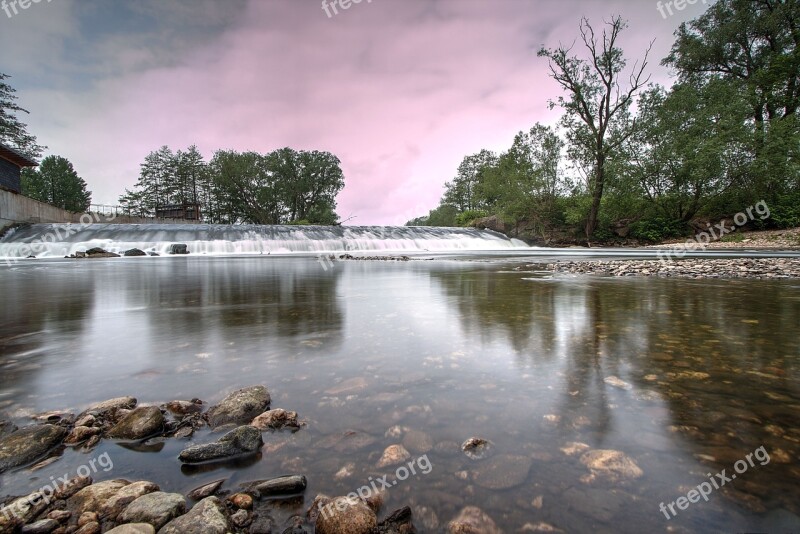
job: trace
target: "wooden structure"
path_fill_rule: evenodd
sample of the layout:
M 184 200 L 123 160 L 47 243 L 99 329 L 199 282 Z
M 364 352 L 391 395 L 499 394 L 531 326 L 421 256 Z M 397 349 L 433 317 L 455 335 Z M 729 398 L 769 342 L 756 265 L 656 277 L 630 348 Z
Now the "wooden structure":
M 196 203 L 186 202 L 182 204 L 178 204 L 159 206 L 156 209 L 156 218 L 178 219 L 195 221 L 201 219 L 200 205 Z
M 0 143 L 0 188 L 19 194 L 21 191 L 21 169 L 25 167 L 34 167 L 39 166 L 37 162 L 12 148 Z

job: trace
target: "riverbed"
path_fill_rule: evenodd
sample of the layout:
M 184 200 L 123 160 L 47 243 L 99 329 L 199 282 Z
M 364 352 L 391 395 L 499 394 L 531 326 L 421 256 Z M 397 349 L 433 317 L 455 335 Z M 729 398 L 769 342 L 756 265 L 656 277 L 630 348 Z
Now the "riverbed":
M 130 394 L 143 404 L 198 398 L 212 405 L 237 388 L 261 384 L 269 389 L 274 407 L 297 411 L 304 424 L 298 432 L 267 432 L 259 459 L 190 470 L 177 461 L 182 448 L 218 438 L 206 429 L 187 439 L 155 439 L 136 445 L 105 439 L 91 451 L 64 449 L 59 460 L 37 471 L 17 470 L 0 476 L 0 495 L 21 495 L 107 451 L 114 468 L 93 474 L 95 479 L 151 480 L 167 491 L 183 493 L 212 480 L 227 478 L 226 486 L 287 474 L 304 474 L 309 481 L 304 499 L 276 505 L 278 518 L 304 513 L 316 494 L 345 495 L 395 469 L 375 467 L 386 447 L 402 443 L 414 459 L 426 455 L 432 469 L 408 477 L 388 489 L 385 511 L 411 505 L 419 532 L 442 532 L 464 506 L 478 506 L 506 533 L 545 524 L 567 532 L 636 532 L 791 531 L 800 529 L 800 340 L 800 282 L 796 280 L 699 280 L 658 278 L 562 277 L 528 268 L 522 259 L 440 259 L 402 262 L 344 261 L 254 256 L 23 261 L 0 268 L 0 411 L 20 426 L 38 412 L 68 409 L 76 412 L 94 402 Z M 755 463 L 704 499 L 666 515 L 659 505 L 672 503 L 723 469 L 735 474 L 734 464 L 763 446 L 770 460 Z M 641 475 L 613 479 L 594 476 L 583 458 L 589 450 L 620 451 L 640 468 Z M 471 436 L 491 441 L 489 457 L 473 460 L 459 446 Z M 487 464 L 514 482 L 511 488 L 486 472 Z

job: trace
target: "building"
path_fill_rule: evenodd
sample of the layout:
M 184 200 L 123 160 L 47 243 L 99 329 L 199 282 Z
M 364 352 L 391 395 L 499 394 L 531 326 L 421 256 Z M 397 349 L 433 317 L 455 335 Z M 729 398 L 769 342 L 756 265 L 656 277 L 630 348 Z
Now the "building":
M 176 219 L 187 220 L 200 220 L 201 217 L 199 204 L 187 202 L 182 204 L 159 206 L 156 209 L 156 218 Z
M 24 167 L 37 167 L 38 163 L 17 151 L 1 143 L 0 144 L 0 189 L 4 189 L 16 193 L 21 193 L 21 169 Z

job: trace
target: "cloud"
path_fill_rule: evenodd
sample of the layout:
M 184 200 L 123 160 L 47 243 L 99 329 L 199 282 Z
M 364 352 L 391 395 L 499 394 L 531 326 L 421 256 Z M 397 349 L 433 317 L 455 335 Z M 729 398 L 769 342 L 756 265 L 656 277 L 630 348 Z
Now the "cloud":
M 175 149 L 196 143 L 208 158 L 218 148 L 267 151 L 285 146 L 331 151 L 341 158 L 347 184 L 338 201 L 341 216 L 356 215 L 356 224 L 401 223 L 434 207 L 463 156 L 485 148 L 501 150 L 509 146 L 515 133 L 539 121 L 553 123 L 559 112 L 549 110 L 546 102 L 559 94 L 543 59 L 536 57 L 537 48 L 575 40 L 581 13 L 596 23 L 616 12 L 632 21 L 622 41 L 628 56 L 639 57 L 651 38 L 657 37 L 651 64 L 661 80 L 668 79 L 658 63 L 668 50 L 679 18 L 664 20 L 650 4 L 503 0 L 374 1 L 357 4 L 329 19 L 318 2 L 291 0 L 224 2 L 204 1 L 109 3 L 55 0 L 3 23 L 0 45 L 19 46 L 9 68 L 23 104 L 31 110 L 30 128 L 51 151 L 69 158 L 89 184 L 96 201 L 110 203 L 135 183 L 143 156 L 165 143 Z M 681 13 L 685 19 L 700 11 Z

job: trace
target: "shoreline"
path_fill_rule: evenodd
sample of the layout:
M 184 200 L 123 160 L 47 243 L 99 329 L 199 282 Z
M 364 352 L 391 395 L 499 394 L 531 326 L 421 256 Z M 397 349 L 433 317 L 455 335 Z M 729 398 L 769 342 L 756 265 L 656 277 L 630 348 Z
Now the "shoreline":
M 546 268 L 555 275 L 592 275 L 622 277 L 640 276 L 666 278 L 712 279 L 750 279 L 767 280 L 800 279 L 800 259 L 788 258 L 713 259 L 704 258 L 700 259 L 650 260 L 573 260 L 562 262 L 548 263 Z

